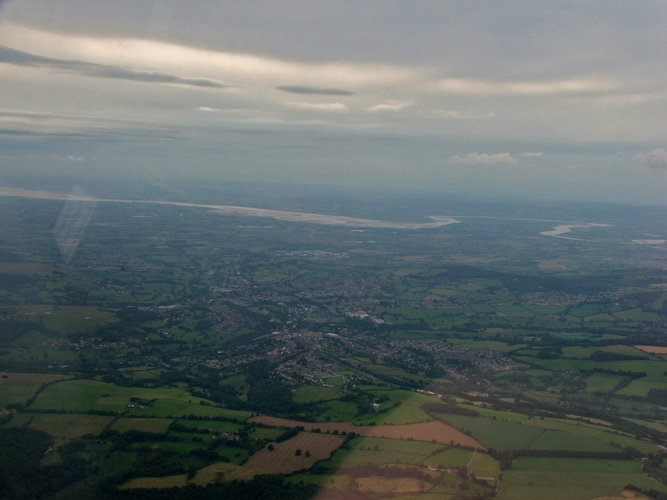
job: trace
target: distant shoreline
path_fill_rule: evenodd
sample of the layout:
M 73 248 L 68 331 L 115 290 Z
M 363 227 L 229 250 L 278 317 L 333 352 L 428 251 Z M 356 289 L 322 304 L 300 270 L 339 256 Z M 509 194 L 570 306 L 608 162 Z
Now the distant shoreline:
M 4 187 L 0 187 L 0 196 L 69 201 L 108 203 L 145 203 L 198 208 L 205 208 L 224 215 L 236 215 L 271 218 L 286 221 L 338 226 L 369 228 L 404 229 L 423 229 L 436 228 L 461 222 L 448 216 L 429 216 L 434 221 L 422 223 L 386 221 L 302 212 L 284 211 L 237 206 L 202 204 L 153 200 L 104 199 L 82 195 L 36 190 Z

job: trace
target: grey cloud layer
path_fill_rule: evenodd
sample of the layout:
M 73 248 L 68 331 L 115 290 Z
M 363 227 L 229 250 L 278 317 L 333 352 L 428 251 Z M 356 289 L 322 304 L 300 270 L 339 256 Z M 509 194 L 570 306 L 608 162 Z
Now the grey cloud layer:
M 345 96 L 351 96 L 356 94 L 351 91 L 339 89 L 325 88 L 321 88 L 302 86 L 277 86 L 276 89 L 279 90 L 296 94 L 315 95 Z
M 118 0 L 111 2 L 88 0 L 32 0 L 28 2 L 15 0 L 7 3 L 6 11 L 17 21 L 50 30 L 56 18 L 62 30 L 94 35 L 154 38 L 201 46 L 203 42 L 211 49 L 241 51 L 302 60 L 338 60 L 435 65 L 476 77 L 483 77 L 492 73 L 509 78 L 566 77 L 583 72 L 601 72 L 614 68 L 629 74 L 646 71 L 666 73 L 659 68 L 667 39 L 667 11 L 664 1 L 597 1 L 521 0 L 510 2 L 471 2 L 467 0 L 424 0 L 420 1 L 346 0 L 266 0 L 246 1 L 194 0 L 190 2 L 171 2 L 152 0 Z
M 667 168 L 667 29 L 667 1 L 523 0 L 508 2 L 373 0 L 192 0 L 184 3 L 171 0 L 7 0 L 0 14 L 0 158 L 10 147 L 16 158 L 25 152 L 37 165 L 39 149 L 85 167 L 87 158 L 95 157 L 109 169 L 136 171 L 143 165 L 180 175 L 284 182 L 349 183 L 474 190 L 485 184 L 489 192 L 531 192 L 568 197 L 576 193 L 608 200 L 629 199 L 667 203 L 664 185 Z
M 65 60 L 41 56 L 0 45 L 0 63 L 4 63 L 27 67 L 37 67 L 48 68 L 77 73 L 84 76 L 124 80 L 147 83 L 172 84 L 198 87 L 223 89 L 230 87 L 222 82 L 207 79 L 185 78 L 165 73 L 135 70 L 116 66 L 105 65 L 73 60 Z

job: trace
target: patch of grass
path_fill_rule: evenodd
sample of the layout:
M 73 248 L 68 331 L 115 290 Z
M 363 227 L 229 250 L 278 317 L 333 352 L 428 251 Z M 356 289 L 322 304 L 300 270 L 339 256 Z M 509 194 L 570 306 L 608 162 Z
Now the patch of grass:
M 248 458 L 249 452 L 247 449 L 234 447 L 224 446 L 220 446 L 215 448 L 215 452 L 222 456 L 226 457 L 233 463 L 238 465 L 242 463 Z
M 334 400 L 326 403 L 324 411 L 317 417 L 317 421 L 323 422 L 327 420 L 327 416 L 331 422 L 345 422 L 349 421 L 351 415 L 356 415 L 358 411 L 358 406 L 354 403 Z
M 477 452 L 474 456 L 468 468 L 474 471 L 479 476 L 485 476 L 498 477 L 500 470 L 498 461 L 494 459 L 488 454 Z
M 477 406 L 464 404 L 459 404 L 458 406 L 465 408 L 471 409 L 477 411 L 482 416 L 491 418 L 494 417 L 499 420 L 504 420 L 510 422 L 523 422 L 528 418 L 527 415 L 513 412 L 505 411 L 499 411 L 483 408 Z
M 302 386 L 297 389 L 294 395 L 294 400 L 298 403 L 305 403 L 317 401 L 326 401 L 340 398 L 342 395 L 340 391 L 336 388 L 332 388 L 316 386 L 309 386 Z
M 473 455 L 472 451 L 455 448 L 450 448 L 450 449 L 432 456 L 424 460 L 422 464 L 434 467 L 442 466 L 445 467 L 460 467 L 468 464 Z

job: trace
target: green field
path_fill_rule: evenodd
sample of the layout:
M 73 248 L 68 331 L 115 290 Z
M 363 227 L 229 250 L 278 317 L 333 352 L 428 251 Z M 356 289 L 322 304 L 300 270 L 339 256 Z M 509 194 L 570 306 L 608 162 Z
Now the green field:
M 68 377 L 60 375 L 37 374 L 31 373 L 6 373 L 4 377 L 0 377 L 0 409 L 6 408 L 9 404 L 18 404 L 25 405 L 28 399 L 33 396 L 42 384 L 54 382 Z
M 595 373 L 586 378 L 586 391 L 593 393 L 599 392 L 600 393 L 608 393 L 614 390 L 620 381 L 624 380 L 624 377 L 615 375 L 599 373 Z
M 42 325 L 49 330 L 61 335 L 91 333 L 108 324 L 119 321 L 114 312 L 95 307 L 60 305 L 55 306 L 33 305 L 27 305 L 17 308 L 17 315 L 26 321 Z
M 397 425 L 422 422 L 430 421 L 434 419 L 424 411 L 419 408 L 405 404 L 400 405 L 383 413 L 365 416 L 359 419 L 354 421 L 355 424 L 364 425 L 374 422 L 378 425 L 383 424 Z
M 544 430 L 528 447 L 528 449 L 545 450 L 561 450 L 584 451 L 603 451 L 607 452 L 618 451 L 612 447 L 607 443 L 590 438 L 567 433 L 549 430 Z
M 112 417 L 99 416 L 95 415 L 61 414 L 35 414 L 30 425 L 31 428 L 46 432 L 55 438 L 64 439 L 68 439 L 77 438 L 89 433 L 97 435 L 112 421 Z
M 316 386 L 302 386 L 298 388 L 294 394 L 294 400 L 299 403 L 306 403 L 316 401 L 323 401 L 336 399 L 341 397 L 341 392 L 336 388 L 332 388 Z
M 335 452 L 332 458 L 323 464 L 335 467 L 349 467 L 371 463 L 379 465 L 401 463 L 417 464 L 430 457 L 432 453 L 443 447 L 439 444 L 402 440 L 397 440 L 377 438 L 361 438 L 357 437 L 350 441 L 346 448 L 342 448 Z
M 148 401 L 156 400 L 144 412 L 149 415 L 159 413 L 166 414 L 157 416 L 165 416 L 169 414 L 184 410 L 199 404 L 200 398 L 195 398 L 182 388 L 158 388 L 154 389 L 122 387 L 110 384 L 88 380 L 76 380 L 57 383 L 49 386 L 39 395 L 32 407 L 36 409 L 50 409 L 74 411 L 99 410 L 107 410 L 120 412 L 127 410 L 129 404 L 133 404 L 129 398 L 133 397 Z
M 222 416 L 230 418 L 247 419 L 252 413 L 217 408 L 213 406 L 203 406 L 199 404 L 202 399 L 194 397 L 185 390 L 177 387 L 166 387 L 150 389 L 137 387 L 124 387 L 88 380 L 75 380 L 62 382 L 50 385 L 40 394 L 33 404 L 32 409 L 51 409 L 84 412 L 88 410 L 103 410 L 119 412 L 128 411 L 137 416 L 171 417 L 192 415 L 201 416 Z M 147 402 L 147 408 L 143 410 L 127 408 L 130 404 L 134 404 L 130 398 L 137 398 Z
M 421 464 L 434 467 L 459 467 L 467 465 L 470 461 L 473 455 L 472 451 L 455 448 L 451 448 L 439 453 L 431 456 L 424 460 Z
M 667 388 L 667 376 L 664 374 L 667 370 L 667 361 L 648 360 L 644 361 L 639 360 L 596 362 L 588 360 L 568 359 L 539 359 L 535 357 L 522 357 L 516 359 L 554 370 L 590 370 L 597 368 L 615 370 L 622 370 L 647 373 L 647 377 L 641 378 L 631 381 L 629 385 L 618 391 L 618 394 L 624 395 L 646 397 L 650 389 L 663 389 Z
M 515 459 L 513 469 L 503 472 L 503 479 L 497 499 L 502 500 L 534 500 L 538 498 L 542 500 L 588 500 L 618 490 L 631 483 L 643 488 L 665 491 L 667 488 L 652 480 L 645 474 L 641 472 L 641 463 L 636 461 L 580 459 L 524 458 Z
M 509 422 L 502 420 L 495 420 L 483 417 L 470 417 L 454 415 L 437 415 L 443 422 L 447 423 L 460 430 L 470 430 L 474 438 L 478 440 L 484 445 L 498 450 L 511 449 L 521 449 L 525 448 L 542 433 L 543 430 L 523 425 L 515 422 Z
M 484 408 L 477 406 L 465 404 L 459 404 L 458 406 L 474 410 L 484 417 L 495 418 L 499 420 L 502 420 L 510 422 L 515 422 L 519 423 L 525 421 L 528 417 L 524 414 L 506 411 L 498 411 Z
M 624 446 L 632 446 L 643 451 L 652 452 L 657 451 L 654 446 L 646 445 L 626 436 L 606 431 L 602 428 L 586 424 L 553 419 L 529 419 L 520 424 L 515 422 L 510 422 L 482 417 L 469 417 L 453 415 L 439 415 L 439 418 L 460 430 L 470 430 L 473 436 L 485 445 L 499 450 L 508 449 L 535 449 L 558 450 L 597 451 L 617 451 L 608 444 L 613 441 Z
M 263 428 L 259 427 L 255 427 L 249 432 L 249 436 L 255 439 L 268 439 L 273 440 L 285 432 L 283 429 Z
M 535 419 L 531 419 L 525 422 L 524 425 L 559 431 L 559 437 L 563 439 L 562 443 L 571 442 L 570 438 L 563 438 L 563 433 L 583 437 L 582 443 L 589 442 L 588 439 L 596 440 L 605 445 L 612 441 L 623 447 L 632 447 L 647 453 L 654 453 L 657 451 L 656 447 L 640 442 L 629 436 L 619 431 L 616 431 L 606 426 L 597 425 L 569 420 L 546 418 L 545 420 Z M 536 441 L 545 444 L 551 440 L 548 436 L 543 435 Z M 535 442 L 530 448 L 537 449 Z M 606 449 L 598 451 L 611 451 L 610 449 Z M 557 448 L 543 448 L 546 449 L 559 449 Z M 571 446 L 583 446 L 583 444 L 576 445 Z M 567 448 L 570 449 L 582 449 L 580 448 Z
M 500 471 L 499 466 L 499 462 L 491 457 L 490 455 L 484 453 L 476 452 L 471 462 L 468 466 L 468 468 L 474 471 L 477 476 L 498 477 Z

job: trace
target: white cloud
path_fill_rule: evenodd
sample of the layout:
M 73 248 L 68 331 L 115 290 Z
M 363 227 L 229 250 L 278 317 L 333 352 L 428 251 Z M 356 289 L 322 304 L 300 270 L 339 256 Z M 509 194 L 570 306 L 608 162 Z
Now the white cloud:
M 660 148 L 652 151 L 647 154 L 640 154 L 636 156 L 643 160 L 646 167 L 653 169 L 667 169 L 667 152 L 664 148 Z
M 471 153 L 462 158 L 458 156 L 453 156 L 449 159 L 449 163 L 453 163 L 471 165 L 488 165 L 511 164 L 518 164 L 519 162 L 516 158 L 512 157 L 510 153 L 487 154 Z
M 538 157 L 543 156 L 544 153 L 542 152 L 526 152 L 521 154 L 522 156 L 531 157 Z
M 82 157 L 77 157 L 70 155 L 69 154 L 66 158 L 70 161 L 82 162 L 85 159 Z
M 485 96 L 492 95 L 538 96 L 608 91 L 618 88 L 618 84 L 613 82 L 594 78 L 567 80 L 543 81 L 530 81 L 498 82 L 486 80 L 464 79 L 451 78 L 441 80 L 437 86 L 440 91 L 447 93 Z
M 414 101 L 387 100 L 383 103 L 368 108 L 368 111 L 374 112 L 379 111 L 399 111 L 414 104 Z
M 219 80 L 228 80 L 234 84 L 247 85 L 265 84 L 272 86 L 291 85 L 325 87 L 344 85 L 354 87 L 383 86 L 420 79 L 423 71 L 411 67 L 381 64 L 341 63 L 305 63 L 249 54 L 207 50 L 169 43 L 129 38 L 111 38 L 76 36 L 35 30 L 5 22 L 0 28 L 0 44 L 41 56 L 74 60 L 98 64 L 107 64 L 138 69 L 153 69 L 182 75 Z
M 336 102 L 334 103 L 319 103 L 297 102 L 287 102 L 286 105 L 287 105 L 304 109 L 322 111 L 347 111 L 347 106 L 341 103 Z

